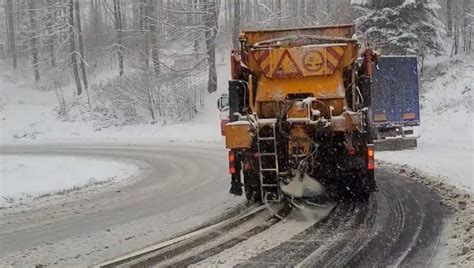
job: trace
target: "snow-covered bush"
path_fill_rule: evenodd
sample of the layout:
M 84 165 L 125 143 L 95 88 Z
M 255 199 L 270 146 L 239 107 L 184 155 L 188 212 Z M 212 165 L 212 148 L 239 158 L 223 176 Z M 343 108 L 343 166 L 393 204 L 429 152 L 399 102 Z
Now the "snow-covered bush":
M 201 107 L 201 99 L 205 90 L 205 81 L 192 76 L 182 77 L 170 72 L 158 78 L 151 72 L 138 71 L 133 73 L 125 74 L 121 77 L 117 77 L 93 84 L 89 89 L 91 97 L 91 108 L 87 104 L 86 96 L 81 96 L 68 105 L 67 121 L 85 121 L 92 122 L 97 129 L 136 124 L 177 122 L 189 121 L 198 113 Z

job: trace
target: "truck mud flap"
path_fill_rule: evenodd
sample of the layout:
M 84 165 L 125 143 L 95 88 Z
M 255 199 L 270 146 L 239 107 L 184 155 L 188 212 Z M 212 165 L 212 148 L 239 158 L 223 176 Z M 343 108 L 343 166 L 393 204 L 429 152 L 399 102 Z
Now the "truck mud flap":
M 375 150 L 378 151 L 395 151 L 409 149 L 416 148 L 417 146 L 417 139 L 415 138 L 395 138 L 393 139 L 375 140 L 374 142 Z

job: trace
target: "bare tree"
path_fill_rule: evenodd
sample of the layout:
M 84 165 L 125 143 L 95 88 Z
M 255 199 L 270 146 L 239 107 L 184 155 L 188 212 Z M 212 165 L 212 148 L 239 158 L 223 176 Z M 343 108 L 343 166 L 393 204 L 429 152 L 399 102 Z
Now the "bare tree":
M 448 37 L 451 37 L 453 34 L 453 12 L 452 7 L 453 9 L 452 0 L 447 0 L 446 4 L 447 4 L 447 24 L 447 33 Z
M 194 18 L 194 24 L 196 25 L 200 23 L 202 18 L 201 12 L 200 14 L 199 11 L 200 7 L 199 4 L 199 0 L 193 0 L 193 9 L 196 13 L 197 11 L 199 15 L 195 15 Z M 194 39 L 194 51 L 197 52 L 199 48 L 199 36 L 195 36 Z
M 470 0 L 464 0 L 463 2 L 462 15 L 463 13 L 462 20 L 463 20 L 462 24 L 463 45 L 463 50 L 468 53 L 471 49 L 472 35 L 472 21 L 471 21 L 473 16 L 472 11 L 472 1 Z
M 74 1 L 76 0 L 69 0 L 68 9 L 69 7 L 69 20 L 70 28 L 69 39 L 71 60 L 71 64 L 74 77 L 76 85 L 77 92 L 77 96 L 82 94 L 82 85 L 80 79 L 77 60 L 77 54 L 75 37 L 76 35 L 76 29 L 74 17 Z
M 101 40 L 98 37 L 101 32 L 102 34 L 103 24 L 104 24 L 102 16 L 102 5 L 99 4 L 100 0 L 91 0 L 90 3 L 90 8 L 92 15 L 92 19 L 90 24 L 88 25 L 90 26 L 89 31 L 95 35 L 97 37 L 92 40 L 90 40 L 92 44 L 89 44 L 95 47 L 99 44 Z
M 217 84 L 216 61 L 216 45 L 215 41 L 217 33 L 218 22 L 218 17 L 215 0 L 202 0 L 205 5 L 206 15 L 205 21 L 206 33 L 206 46 L 208 57 L 209 72 L 208 83 L 208 92 L 211 93 L 217 91 Z
M 75 0 L 75 7 L 76 25 L 78 41 L 79 49 L 80 63 L 82 80 L 83 80 L 84 89 L 87 91 L 88 89 L 88 80 L 85 61 L 84 49 L 82 31 L 79 0 Z
M 139 5 L 139 24 L 140 34 L 142 38 L 140 39 L 141 45 L 141 54 L 143 64 L 144 62 L 144 67 L 147 68 L 149 67 L 149 45 L 150 41 L 149 24 L 149 9 L 148 0 L 140 0 Z
M 55 37 L 56 35 L 53 28 L 53 20 L 55 17 L 55 9 L 53 0 L 47 0 L 47 9 L 48 11 L 46 12 L 48 16 L 46 18 L 46 26 L 48 33 L 48 43 L 49 53 L 50 63 L 52 67 L 55 67 L 56 63 L 55 49 L 54 45 L 55 41 Z
M 157 5 L 153 3 L 153 0 L 149 0 L 149 6 L 151 14 L 150 15 L 150 21 L 149 26 L 150 30 L 151 52 L 152 60 L 155 73 L 156 77 L 160 75 L 160 70 L 159 49 L 158 39 L 157 37 L 158 33 L 157 29 L 158 19 L 158 9 Z
M 5 0 L 5 7 L 4 5 L 6 17 L 7 35 L 9 47 L 12 57 L 12 65 L 15 70 L 17 67 L 17 55 L 16 46 L 15 33 L 15 29 L 14 24 L 15 26 L 14 15 L 14 10 L 12 0 Z
M 32 55 L 34 74 L 35 80 L 36 82 L 40 80 L 39 66 L 38 57 L 38 44 L 36 14 L 35 0 L 28 0 L 28 8 L 30 23 L 30 42 L 32 51 Z
M 240 11 L 240 0 L 234 0 L 234 15 L 233 20 L 234 18 L 233 31 L 232 40 L 233 48 L 236 49 L 239 47 L 239 39 L 238 41 L 240 30 L 240 20 L 241 16 Z
M 230 29 L 231 27 L 231 18 L 233 17 L 232 14 L 231 2 L 229 1 L 224 1 L 224 25 L 226 29 Z M 238 1 L 239 3 L 239 9 L 240 7 L 240 1 Z M 235 6 L 235 2 L 234 0 L 234 4 Z M 193 0 L 189 0 L 191 1 Z
M 117 44 L 116 45 L 116 52 L 118 57 L 119 69 L 119 76 L 122 76 L 124 71 L 124 66 L 123 45 L 123 18 L 121 5 L 120 0 L 113 0 L 113 5 L 114 23 L 115 27 Z
M 472 20 L 471 22 L 473 16 L 472 11 L 472 0 L 464 0 L 462 1 L 456 1 L 452 3 L 452 14 L 460 14 L 460 16 L 453 16 L 453 46 L 451 52 L 451 56 L 457 55 L 462 51 L 470 51 L 472 39 Z

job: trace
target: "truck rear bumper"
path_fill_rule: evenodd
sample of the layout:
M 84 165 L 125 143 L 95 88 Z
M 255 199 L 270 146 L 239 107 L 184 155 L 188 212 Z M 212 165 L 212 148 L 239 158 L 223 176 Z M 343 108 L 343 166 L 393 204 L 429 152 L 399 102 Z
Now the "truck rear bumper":
M 416 137 L 407 137 L 405 138 L 397 138 L 387 139 L 375 140 L 374 143 L 375 149 L 378 151 L 394 151 L 407 149 L 416 148 L 417 146 L 417 141 Z

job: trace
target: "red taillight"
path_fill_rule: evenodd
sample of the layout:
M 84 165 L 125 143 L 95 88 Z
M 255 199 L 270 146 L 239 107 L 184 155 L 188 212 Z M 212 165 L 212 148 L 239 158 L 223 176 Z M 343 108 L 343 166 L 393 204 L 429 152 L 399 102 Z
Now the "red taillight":
M 368 170 L 374 170 L 375 168 L 375 164 L 373 160 L 369 160 L 368 165 Z
M 229 151 L 229 173 L 231 174 L 235 174 L 236 171 L 235 166 L 235 155 L 233 151 Z
M 368 145 L 367 148 L 367 160 L 368 158 L 367 165 L 367 169 L 370 170 L 374 170 L 375 168 L 374 150 L 374 145 Z

